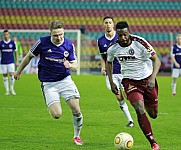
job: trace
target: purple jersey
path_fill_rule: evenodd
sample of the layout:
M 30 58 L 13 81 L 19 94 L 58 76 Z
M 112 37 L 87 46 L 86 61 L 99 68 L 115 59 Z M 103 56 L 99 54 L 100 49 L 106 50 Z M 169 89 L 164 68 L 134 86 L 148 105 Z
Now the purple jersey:
M 176 62 L 180 64 L 181 67 L 181 46 L 178 46 L 176 43 L 174 46 L 173 44 L 173 49 L 172 53 L 175 57 L 175 60 L 178 61 Z M 176 68 L 175 64 L 174 63 L 173 68 Z
M 7 42 L 3 40 L 0 42 L 1 59 L 1 64 L 9 64 L 14 63 L 14 51 L 16 51 L 16 45 L 14 41 L 10 39 L 8 42 Z
M 104 55 L 103 60 L 104 58 L 105 63 L 107 59 L 107 50 L 110 44 L 110 43 L 115 42 L 118 38 L 118 36 L 115 32 L 115 36 L 111 39 L 108 39 L 105 34 L 98 39 L 97 41 L 99 53 L 102 55 Z M 113 62 L 113 74 L 120 74 L 121 72 L 120 73 L 121 68 L 119 63 L 117 59 L 115 58 Z
M 70 73 L 69 69 L 65 68 L 64 63 L 64 59 L 66 59 L 71 62 L 72 61 L 76 60 L 75 51 L 73 43 L 69 40 L 65 38 L 61 45 L 58 46 L 52 43 L 51 40 L 51 36 L 45 36 L 47 37 L 42 37 L 38 40 L 36 42 L 30 50 L 30 54 L 31 53 L 36 56 L 38 56 L 40 53 L 40 59 L 38 65 L 38 77 L 41 82 L 54 82 L 59 81 L 70 75 Z

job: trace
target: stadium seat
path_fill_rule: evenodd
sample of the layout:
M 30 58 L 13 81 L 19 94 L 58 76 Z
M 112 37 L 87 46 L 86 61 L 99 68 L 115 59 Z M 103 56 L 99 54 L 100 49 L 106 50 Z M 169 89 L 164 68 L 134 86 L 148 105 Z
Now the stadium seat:
M 0 15 L 1 23 L 1 29 L 7 28 L 10 29 L 49 29 L 49 22 L 53 20 L 58 19 L 62 20 L 65 24 L 65 29 L 79 29 L 83 24 L 85 27 L 85 34 L 92 39 L 92 47 L 96 48 L 96 40 L 99 36 L 103 34 L 102 20 L 104 16 L 113 16 L 115 23 L 122 20 L 125 20 L 129 23 L 131 32 L 135 33 L 144 37 L 156 45 L 160 49 L 164 49 L 167 45 L 169 48 L 169 33 L 173 31 L 174 37 L 176 33 L 181 32 L 181 18 L 180 20 L 181 12 L 181 2 L 178 0 L 154 0 L 150 1 L 140 0 L 135 1 L 135 0 L 93 0 L 81 0 L 61 1 L 61 5 L 59 1 L 42 1 L 32 0 L 31 2 L 25 1 L 19 1 L 10 3 L 6 1 L 1 2 L 1 11 Z M 23 37 L 28 36 L 33 39 L 37 39 L 40 34 L 35 35 L 31 35 L 23 35 Z M 28 44 L 32 44 L 31 41 L 28 41 L 27 48 L 29 45 Z M 22 39 L 22 43 L 26 41 Z

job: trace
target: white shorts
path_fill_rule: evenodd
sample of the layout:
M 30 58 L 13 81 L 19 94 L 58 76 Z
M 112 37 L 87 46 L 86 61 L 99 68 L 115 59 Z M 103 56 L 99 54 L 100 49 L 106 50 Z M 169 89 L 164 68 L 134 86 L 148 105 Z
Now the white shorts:
M 122 82 L 123 76 L 124 75 L 118 74 L 112 74 L 113 81 L 117 86 L 118 89 L 120 89 L 120 86 L 123 91 L 124 89 L 124 88 L 121 82 Z M 108 76 L 106 76 L 106 84 L 108 89 L 111 90 L 110 82 L 109 81 Z
M 176 69 L 178 68 L 173 68 L 172 71 L 172 77 L 174 78 L 178 78 L 179 76 L 180 74 L 181 76 L 181 69 L 180 68 Z
M 60 103 L 60 96 L 64 98 L 67 101 L 74 98 L 79 99 L 80 97 L 79 91 L 78 90 L 74 82 L 71 78 L 71 76 L 69 76 L 60 81 L 54 82 L 42 82 L 42 90 L 43 94 L 46 104 L 48 107 L 54 103 Z
M 9 64 L 1 64 L 2 72 L 2 74 L 7 74 L 11 72 L 15 72 L 15 64 L 13 63 Z

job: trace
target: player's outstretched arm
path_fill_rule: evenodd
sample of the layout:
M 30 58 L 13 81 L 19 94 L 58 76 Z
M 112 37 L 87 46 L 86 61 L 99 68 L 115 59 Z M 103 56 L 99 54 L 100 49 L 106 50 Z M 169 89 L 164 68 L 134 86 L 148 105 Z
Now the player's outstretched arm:
M 100 58 L 101 66 L 101 73 L 104 77 L 106 74 L 106 66 L 104 58 L 105 56 L 104 55 L 106 54 L 101 54 L 101 60 Z M 106 59 L 106 58 L 105 57 L 105 59 Z
M 34 56 L 29 52 L 27 54 L 23 59 L 18 69 L 15 73 L 14 77 L 16 80 L 20 79 L 21 72 L 22 72 L 24 68 L 28 65 L 30 61 Z
M 155 79 L 159 71 L 161 64 L 161 63 L 157 55 L 155 53 L 151 58 L 151 59 L 154 63 L 153 64 L 153 71 L 147 82 L 147 85 L 149 89 L 153 89 L 155 86 Z
M 178 62 L 176 61 L 175 56 L 174 54 L 171 54 L 171 59 L 173 63 L 174 63 L 177 68 L 180 68 L 180 66 Z
M 154 63 L 153 64 L 153 71 L 151 77 L 156 78 L 157 73 L 158 74 L 161 64 L 160 60 L 156 54 L 154 54 L 151 58 Z
M 112 77 L 113 63 L 108 61 L 106 61 L 106 72 L 108 76 L 111 87 L 112 92 L 116 95 L 120 94 L 118 92 L 118 90 L 116 84 L 114 83 Z
M 16 59 L 15 66 L 18 67 L 19 63 L 19 58 L 18 53 L 19 52 L 15 51 L 15 55 Z
M 113 65 L 112 62 L 106 61 L 106 69 L 109 80 L 110 84 L 113 83 L 112 74 Z
M 77 61 L 76 60 L 74 61 L 69 62 L 69 61 L 65 59 L 64 61 L 64 65 L 65 67 L 70 69 L 72 71 L 77 71 L 78 65 L 77 66 Z

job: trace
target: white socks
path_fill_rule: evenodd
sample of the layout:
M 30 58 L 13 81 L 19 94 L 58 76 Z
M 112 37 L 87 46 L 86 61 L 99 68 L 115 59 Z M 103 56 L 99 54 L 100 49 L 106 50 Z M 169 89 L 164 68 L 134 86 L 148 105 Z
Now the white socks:
M 9 92 L 9 86 L 8 77 L 3 77 L 3 81 L 6 92 Z
M 128 109 L 128 107 L 125 101 L 123 99 L 122 101 L 118 101 L 118 104 L 125 115 L 128 121 L 132 121 L 133 123 L 133 120 Z
M 10 76 L 10 90 L 13 91 L 14 91 L 14 82 L 15 80 L 13 75 L 11 78 Z
M 176 83 L 172 82 L 172 94 L 176 94 Z
M 81 112 L 79 113 L 73 113 L 73 117 L 74 131 L 74 139 L 76 137 L 80 137 L 80 132 L 82 127 L 83 121 L 83 117 Z
M 6 92 L 9 92 L 9 84 L 8 77 L 3 77 L 3 81 Z M 15 80 L 13 75 L 11 78 L 10 76 L 10 90 L 13 91 L 14 91 L 14 84 Z

